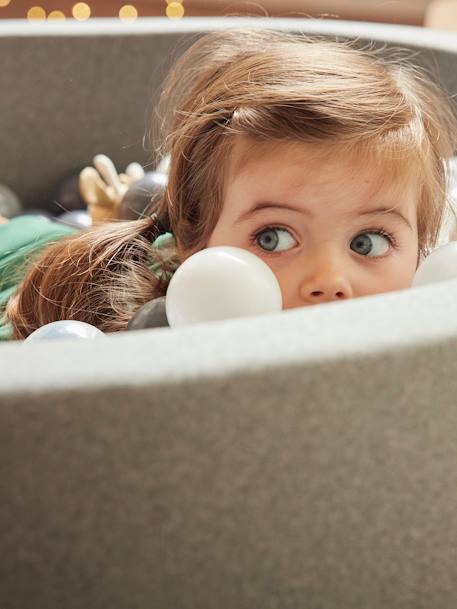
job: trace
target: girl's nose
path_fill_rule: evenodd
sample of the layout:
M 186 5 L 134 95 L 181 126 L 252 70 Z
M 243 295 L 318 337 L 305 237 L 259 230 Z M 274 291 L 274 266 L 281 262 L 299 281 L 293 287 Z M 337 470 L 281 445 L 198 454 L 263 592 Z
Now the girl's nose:
M 319 261 L 315 260 L 311 267 L 305 270 L 305 274 L 301 282 L 300 289 L 301 298 L 308 304 L 317 304 L 340 300 L 345 300 L 353 297 L 353 290 L 347 274 L 342 266 L 327 258 L 323 258 Z

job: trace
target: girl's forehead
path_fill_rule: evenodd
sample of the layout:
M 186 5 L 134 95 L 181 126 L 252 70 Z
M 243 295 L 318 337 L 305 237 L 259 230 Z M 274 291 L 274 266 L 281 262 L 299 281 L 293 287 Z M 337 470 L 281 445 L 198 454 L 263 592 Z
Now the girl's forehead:
M 258 141 L 252 138 L 238 136 L 233 142 L 226 177 L 226 185 L 235 182 L 261 181 L 266 186 L 286 176 L 291 189 L 313 183 L 317 186 L 343 183 L 347 185 L 351 182 L 355 188 L 362 187 L 375 190 L 404 190 L 407 184 L 411 187 L 417 187 L 419 175 L 419 163 L 409 156 L 400 157 L 366 146 L 349 146 L 332 142 L 272 141 Z

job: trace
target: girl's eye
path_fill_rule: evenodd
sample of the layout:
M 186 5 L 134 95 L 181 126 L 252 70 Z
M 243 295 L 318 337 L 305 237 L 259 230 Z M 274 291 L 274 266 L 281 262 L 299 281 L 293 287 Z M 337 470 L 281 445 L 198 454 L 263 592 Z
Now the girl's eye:
M 290 249 L 296 245 L 296 241 L 288 230 L 278 227 L 268 227 L 252 235 L 254 243 L 264 250 L 270 252 L 276 252 Z
M 392 237 L 383 231 L 373 232 L 369 232 L 367 231 L 356 236 L 350 243 L 350 248 L 357 253 L 364 256 L 375 257 L 381 256 L 387 253 L 393 244 Z

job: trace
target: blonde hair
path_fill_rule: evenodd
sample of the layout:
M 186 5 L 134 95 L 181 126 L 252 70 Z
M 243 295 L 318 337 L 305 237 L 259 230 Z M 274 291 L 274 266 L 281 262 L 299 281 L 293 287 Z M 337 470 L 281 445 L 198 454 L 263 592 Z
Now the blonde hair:
M 267 30 L 231 30 L 205 35 L 180 57 L 165 81 L 159 104 L 155 112 L 158 157 L 171 156 L 168 187 L 156 208 L 158 217 L 175 235 L 181 252 L 187 255 L 205 247 L 219 217 L 223 200 L 225 171 L 236 136 L 247 136 L 260 143 L 275 141 L 307 142 L 371 156 L 392 176 L 415 175 L 420 182 L 420 199 L 418 207 L 419 249 L 423 255 L 436 244 L 446 205 L 446 160 L 452 156 L 457 138 L 457 123 L 445 93 L 417 68 L 396 53 L 358 47 L 352 42 L 334 42 L 327 39 Z M 166 283 L 156 281 L 147 266 L 152 253 L 151 236 L 155 228 L 154 220 L 147 219 L 95 228 L 50 247 L 30 269 L 6 312 L 18 338 L 23 338 L 40 325 L 59 319 L 80 319 L 109 332 L 123 329 L 135 310 L 147 301 L 166 293 Z M 163 262 L 173 270 L 180 264 L 177 252 L 168 252 Z

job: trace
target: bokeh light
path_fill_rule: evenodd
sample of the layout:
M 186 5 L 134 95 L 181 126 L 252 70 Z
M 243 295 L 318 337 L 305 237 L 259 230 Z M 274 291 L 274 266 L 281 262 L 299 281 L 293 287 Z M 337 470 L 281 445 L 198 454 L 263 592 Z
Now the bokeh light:
M 184 6 L 180 3 L 182 2 L 173 1 L 168 3 L 166 10 L 166 14 L 168 18 L 173 19 L 178 19 L 183 17 L 184 15 Z
M 132 5 L 123 5 L 119 11 L 119 18 L 123 21 L 134 21 L 136 20 L 138 16 L 138 12 L 136 8 Z
M 45 20 L 46 18 L 46 14 L 45 10 L 41 7 L 37 6 L 32 6 L 27 12 L 27 19 L 30 21 L 41 20 Z
M 49 19 L 47 20 L 65 20 L 66 18 L 63 12 L 58 10 L 54 10 L 50 12 L 47 18 Z
M 83 2 L 77 2 L 72 8 L 72 13 L 73 17 L 79 21 L 84 21 L 90 18 L 91 12 L 90 6 Z
M 7 4 L 9 4 L 11 0 L 0 0 L 0 7 L 5 7 L 9 5 Z

